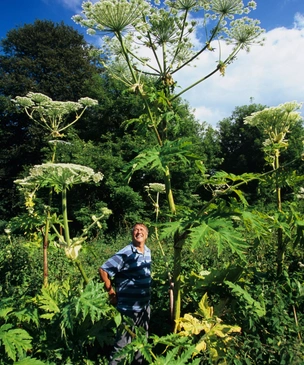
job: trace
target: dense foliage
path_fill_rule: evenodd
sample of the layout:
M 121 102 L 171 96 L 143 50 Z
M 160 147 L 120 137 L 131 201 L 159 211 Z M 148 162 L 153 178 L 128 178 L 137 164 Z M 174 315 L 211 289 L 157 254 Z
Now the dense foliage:
M 45 21 L 38 22 L 10 31 L 1 43 L 0 70 L 0 139 L 6 153 L 1 156 L 0 254 L 0 365 L 33 365 L 106 364 L 121 316 L 110 303 L 96 272 L 101 263 L 130 241 L 130 229 L 135 221 L 144 221 L 150 228 L 149 246 L 153 256 L 152 318 L 148 339 L 138 328 L 131 343 L 123 351 L 126 364 L 131 364 L 135 352 L 140 349 L 149 364 L 161 365 L 196 364 L 302 364 L 304 360 L 303 330 L 304 326 L 304 280 L 303 155 L 304 126 L 296 103 L 287 103 L 274 108 L 253 104 L 238 107 L 215 128 L 197 123 L 168 74 L 146 75 L 132 64 L 126 79 L 115 77 L 115 68 L 126 71 L 129 64 L 105 62 L 107 70 L 103 70 L 80 35 L 70 27 Z M 188 35 L 179 19 L 153 8 L 151 28 L 143 28 L 155 43 L 165 49 L 168 33 L 170 45 Z M 221 24 L 225 16 L 241 12 L 240 2 L 227 1 L 235 6 L 224 10 L 224 2 L 212 1 L 218 22 L 204 51 L 216 36 L 233 37 Z M 107 15 L 107 27 L 114 26 L 110 13 L 120 2 L 113 1 L 105 13 L 87 2 L 85 15 L 100 14 L 99 20 Z M 147 9 L 141 1 L 135 12 L 127 12 L 134 2 L 121 1 L 124 10 L 118 16 L 132 15 L 134 23 Z M 170 67 L 191 56 L 178 42 Z M 168 2 L 170 10 L 188 12 L 196 2 Z M 247 48 L 260 32 L 255 24 L 248 40 L 241 37 L 240 49 Z M 235 53 L 218 63 L 215 71 L 223 73 L 235 57 Z M 248 30 L 254 24 L 244 19 L 235 29 Z M 51 115 L 51 129 L 44 127 Z M 204 1 L 202 6 L 207 13 L 210 9 Z M 112 38 L 110 44 L 117 50 L 117 44 Z M 125 46 L 124 39 L 118 37 L 118 42 Z M 178 295 L 180 314 L 175 301 Z M 163 38 L 156 37 L 161 28 Z M 116 37 L 123 30 L 116 28 Z M 275 120 L 274 130 L 268 127 Z M 100 31 L 104 26 L 94 23 Z

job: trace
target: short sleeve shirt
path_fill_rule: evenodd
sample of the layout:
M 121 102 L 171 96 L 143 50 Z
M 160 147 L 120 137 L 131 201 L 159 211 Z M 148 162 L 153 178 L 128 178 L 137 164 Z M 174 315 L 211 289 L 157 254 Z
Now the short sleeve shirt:
M 151 250 L 146 246 L 144 246 L 144 253 L 142 253 L 131 243 L 125 247 L 110 258 L 100 268 L 107 272 L 110 277 L 114 278 L 115 288 L 117 296 L 117 309 L 122 312 L 139 312 L 149 305 L 150 301 L 151 279 Z

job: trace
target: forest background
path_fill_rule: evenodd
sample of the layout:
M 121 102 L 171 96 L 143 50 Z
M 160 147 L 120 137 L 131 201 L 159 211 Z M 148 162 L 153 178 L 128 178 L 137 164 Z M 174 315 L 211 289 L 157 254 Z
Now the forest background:
M 126 363 L 131 363 L 135 351 L 140 348 L 149 363 L 162 364 L 218 363 L 241 364 L 299 364 L 303 363 L 303 163 L 303 121 L 297 112 L 299 104 L 287 102 L 275 108 L 254 104 L 237 106 L 231 116 L 219 122 L 216 128 L 197 122 L 169 72 L 159 73 L 156 78 L 132 64 L 130 72 L 124 80 L 125 67 L 112 58 L 113 49 L 95 50 L 79 33 L 69 26 L 40 20 L 10 31 L 1 43 L 0 80 L 1 197 L 0 207 L 1 235 L 0 268 L 1 272 L 0 343 L 1 364 L 104 364 L 114 339 L 116 326 L 120 323 L 119 314 L 110 306 L 97 274 L 99 265 L 130 240 L 130 230 L 135 222 L 144 221 L 150 228 L 149 244 L 153 253 L 153 285 L 151 329 L 148 340 L 138 330 L 132 344 L 126 348 Z M 233 56 L 219 60 L 213 72 L 224 73 L 231 62 L 237 62 Z M 168 17 L 169 27 L 162 30 L 164 35 L 181 26 Z M 213 52 L 211 42 L 207 42 L 204 51 Z M 217 36 L 221 28 L 215 28 L 209 32 Z M 152 35 L 161 23 L 155 22 Z M 157 38 L 161 47 L 166 42 Z M 134 80 L 128 85 L 130 73 Z

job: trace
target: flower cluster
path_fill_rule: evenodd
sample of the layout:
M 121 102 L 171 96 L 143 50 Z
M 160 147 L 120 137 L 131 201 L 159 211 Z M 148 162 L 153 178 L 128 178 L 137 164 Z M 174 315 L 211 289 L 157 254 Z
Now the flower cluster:
M 30 175 L 25 178 L 20 180 L 16 180 L 15 182 L 25 188 L 49 187 L 53 187 L 56 192 L 60 192 L 64 190 L 63 189 L 72 187 L 73 185 L 92 181 L 96 183 L 100 182 L 103 178 L 103 174 L 101 172 L 95 173 L 94 170 L 88 167 L 80 165 L 68 163 L 46 163 L 41 165 L 35 165 L 30 171 Z
M 302 104 L 295 101 L 278 105 L 277 107 L 271 107 L 263 109 L 262 111 L 256 112 L 249 116 L 245 120 L 245 124 L 249 124 L 257 127 L 263 131 L 263 133 L 269 137 L 269 143 L 279 143 L 283 141 L 285 136 L 289 131 L 291 126 L 301 120 L 301 115 L 298 110 L 302 108 Z
M 243 18 L 235 20 L 230 23 L 230 28 L 225 28 L 225 32 L 227 37 L 222 37 L 226 39 L 227 44 L 233 44 L 237 47 L 245 50 L 249 53 L 250 46 L 254 44 L 263 45 L 265 38 L 261 37 L 264 32 L 264 30 L 259 26 L 260 22 L 258 20 L 254 20 L 247 17 L 243 17 Z
M 165 185 L 161 183 L 149 183 L 146 187 L 145 185 L 145 190 L 154 192 L 159 193 L 164 193 L 165 191 Z
M 129 28 L 135 28 L 144 25 L 143 16 L 148 10 L 150 6 L 147 1 L 139 0 L 100 0 L 94 4 L 90 1 L 85 2 L 82 4 L 84 17 L 81 15 L 77 15 L 73 16 L 73 20 L 77 23 L 88 28 L 88 33 L 93 34 L 97 31 L 117 33 L 120 33 Z
M 23 108 L 29 117 L 37 122 L 42 127 L 50 132 L 53 137 L 61 137 L 60 131 L 61 132 L 79 119 L 82 114 L 87 107 L 91 107 L 98 104 L 99 101 L 86 97 L 79 99 L 78 102 L 66 101 L 67 102 L 53 100 L 49 97 L 41 93 L 37 93 L 29 92 L 25 97 L 18 96 L 12 100 L 18 108 Z M 65 118 L 72 113 L 76 113 L 75 121 L 67 125 L 64 124 Z

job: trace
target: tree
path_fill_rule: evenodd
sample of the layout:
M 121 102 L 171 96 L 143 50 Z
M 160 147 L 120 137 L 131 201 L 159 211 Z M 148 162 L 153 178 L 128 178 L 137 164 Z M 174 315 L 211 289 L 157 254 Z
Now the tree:
M 152 4 L 147 1 L 138 0 L 109 2 L 101 0 L 93 4 L 89 1 L 83 3 L 83 14 L 73 17 L 76 22 L 88 28 L 90 32 L 104 32 L 105 36 L 104 40 L 116 62 L 106 64 L 113 77 L 123 82 L 127 89 L 141 98 L 146 112 L 135 121 L 136 125 L 151 131 L 155 139 L 155 146 L 141 151 L 130 164 L 130 176 L 135 172 L 149 167 L 157 170 L 163 179 L 172 223 L 169 231 L 174 237 L 174 319 L 179 320 L 181 307 L 181 252 L 187 237 L 192 234 L 192 239 L 196 238 L 194 246 L 202 242 L 203 232 L 206 232 L 206 223 L 203 208 L 194 221 L 183 214 L 179 217 L 176 207 L 171 170 L 173 166 L 187 164 L 192 159 L 197 161 L 197 166 L 204 175 L 204 169 L 189 141 L 181 138 L 170 140 L 168 125 L 180 126 L 180 122 L 173 102 L 191 88 L 218 72 L 224 75 L 226 67 L 235 60 L 237 54 L 243 50 L 249 50 L 252 44 L 261 43 L 260 36 L 263 32 L 257 22 L 246 16 L 257 5 L 251 0 L 246 7 L 242 1 L 229 0 L 225 1 L 170 1 Z M 204 52 L 215 51 L 211 43 L 223 40 L 233 45 L 227 55 L 222 55 L 220 46 L 219 58 L 215 67 L 203 75 L 199 69 L 197 82 L 176 93 L 175 73 L 191 64 Z M 195 48 L 191 40 L 191 36 L 199 22 L 195 17 L 197 10 L 204 19 L 202 24 L 206 31 L 199 48 Z M 147 84 L 142 75 L 150 75 L 154 81 Z M 140 43 L 140 54 L 134 47 Z
M 251 104 L 237 107 L 236 107 L 231 116 L 220 121 L 218 125 L 218 140 L 220 147 L 220 151 L 218 155 L 222 162 L 218 165 L 218 169 L 231 172 L 231 173 L 238 174 L 253 172 L 255 173 L 265 171 L 265 166 L 263 152 L 261 151 L 261 147 L 263 139 L 261 132 L 256 128 L 249 125 L 245 125 L 244 119 L 252 113 L 261 110 L 266 107 L 259 104 Z M 247 185 L 244 189 L 250 202 L 254 202 L 257 198 L 259 185 L 257 180 Z
M 62 23 L 56 24 L 51 21 L 36 20 L 33 24 L 26 24 L 22 27 L 10 30 L 1 42 L 0 73 L 0 95 L 12 97 L 19 95 L 24 95 L 29 92 L 41 92 L 56 100 L 63 101 L 67 100 L 76 101 L 84 94 L 87 83 L 96 72 L 96 68 L 90 61 L 90 46 L 85 42 L 84 37 L 73 28 Z
M 229 171 L 235 174 L 239 174 L 247 172 L 261 172 L 264 168 L 264 157 L 261 150 L 262 140 L 261 132 L 256 128 L 249 125 L 245 125 L 244 120 L 245 118 L 253 113 L 264 109 L 266 107 L 259 104 L 252 104 L 239 107 L 236 107 L 231 116 L 219 122 L 219 129 L 220 157 L 222 158 L 222 162 L 219 167 L 225 171 Z

